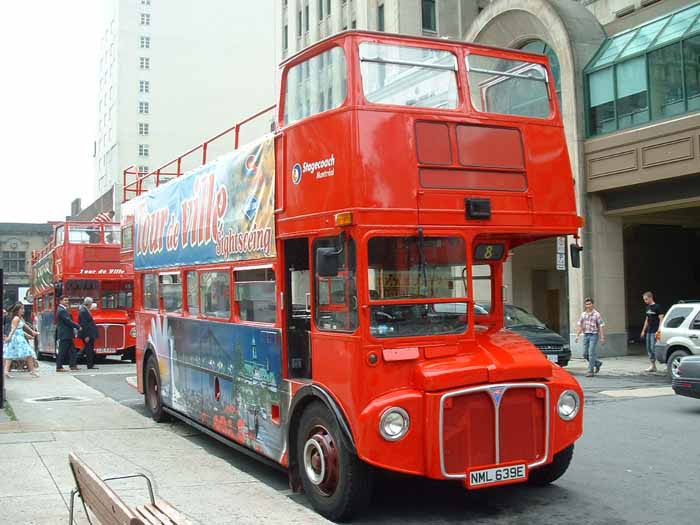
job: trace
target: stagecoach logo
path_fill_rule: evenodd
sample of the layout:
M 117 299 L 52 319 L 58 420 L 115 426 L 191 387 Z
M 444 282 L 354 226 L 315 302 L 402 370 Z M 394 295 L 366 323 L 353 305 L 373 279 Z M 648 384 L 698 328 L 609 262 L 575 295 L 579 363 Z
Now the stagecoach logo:
M 259 156 L 256 154 L 250 154 L 247 158 L 243 166 L 243 171 L 244 175 L 251 176 L 255 175 L 259 162 Z
M 489 392 L 493 399 L 498 406 L 505 390 L 505 387 L 491 387 L 493 388 L 489 388 Z
M 292 180 L 295 185 L 297 185 L 301 182 L 302 176 L 302 169 L 301 165 L 298 163 L 293 166 L 292 171 Z

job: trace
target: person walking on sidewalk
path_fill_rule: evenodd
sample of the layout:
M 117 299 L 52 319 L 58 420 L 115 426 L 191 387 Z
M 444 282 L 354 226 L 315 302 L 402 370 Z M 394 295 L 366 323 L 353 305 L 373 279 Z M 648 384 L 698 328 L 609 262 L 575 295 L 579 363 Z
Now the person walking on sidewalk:
M 86 297 L 79 311 L 80 337 L 84 344 L 83 348 L 87 364 L 87 369 L 93 369 L 98 368 L 94 366 L 95 358 L 94 344 L 98 336 L 98 331 L 97 326 L 92 316 L 90 311 L 93 305 L 93 299 L 90 297 Z
M 598 342 L 605 344 L 605 324 L 600 313 L 594 308 L 594 304 L 592 298 L 585 298 L 584 303 L 585 309 L 582 313 L 578 321 L 578 332 L 574 341 L 578 342 L 581 334 L 583 333 L 584 356 L 588 361 L 588 371 L 585 375 L 590 377 L 599 372 L 603 363 L 597 358 L 597 348 Z
M 28 335 L 25 335 L 24 306 L 22 303 L 17 303 L 11 310 L 10 314 L 11 318 L 11 328 L 9 334 L 5 340 L 8 344 L 4 354 L 4 373 L 6 377 L 10 377 L 10 369 L 12 360 L 25 360 L 28 369 L 33 376 L 38 377 L 34 364 L 34 360 L 35 356 L 34 351 L 27 338 L 32 340 L 39 333 L 27 328 Z
M 656 334 L 659 328 L 660 324 L 664 317 L 663 309 L 659 304 L 655 302 L 653 293 L 650 290 L 643 293 L 643 300 L 646 305 L 645 314 L 645 320 L 641 335 L 642 340 L 644 340 L 647 353 L 650 360 L 650 366 L 644 371 L 648 373 L 657 371 L 656 365 L 655 350 Z
M 68 361 L 71 370 L 78 370 L 77 364 L 77 356 L 73 341 L 76 331 L 80 329 L 80 325 L 74 322 L 68 310 L 70 304 L 68 296 L 63 296 L 58 307 L 57 338 L 59 342 L 59 347 L 58 356 L 56 362 L 56 368 L 58 372 L 64 371 L 63 365 Z

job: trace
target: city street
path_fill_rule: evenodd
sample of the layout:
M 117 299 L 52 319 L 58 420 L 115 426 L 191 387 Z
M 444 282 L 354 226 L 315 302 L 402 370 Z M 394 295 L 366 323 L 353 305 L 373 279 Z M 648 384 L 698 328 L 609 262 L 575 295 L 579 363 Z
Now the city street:
M 479 523 L 500 524 L 523 523 L 559 524 L 567 522 L 586 524 L 617 524 L 694 523 L 693 508 L 700 477 L 697 467 L 700 453 L 693 443 L 700 417 L 700 402 L 670 394 L 669 380 L 663 375 L 606 374 L 591 378 L 584 377 L 581 365 L 572 369 L 586 391 L 585 433 L 577 444 L 572 466 L 562 479 L 550 487 L 542 488 L 518 486 L 468 493 L 458 484 L 432 481 L 384 473 L 378 476 L 373 502 L 368 512 L 356 523 Z M 289 494 L 285 474 L 253 461 L 180 423 L 158 426 L 193 438 L 208 451 L 251 475 L 281 494 L 288 496 L 301 505 L 307 505 L 302 496 Z M 132 365 L 115 364 L 101 367 L 99 374 L 80 374 L 75 377 L 109 397 L 141 414 L 145 414 L 142 400 L 125 379 L 133 374 Z

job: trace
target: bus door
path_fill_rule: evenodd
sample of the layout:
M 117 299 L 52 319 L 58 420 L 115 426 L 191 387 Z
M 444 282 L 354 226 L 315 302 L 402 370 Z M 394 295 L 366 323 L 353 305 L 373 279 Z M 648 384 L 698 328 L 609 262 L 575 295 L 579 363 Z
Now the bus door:
M 284 240 L 285 285 L 284 308 L 286 319 L 286 335 L 287 343 L 288 375 L 290 379 L 311 379 L 311 339 L 310 335 L 311 327 L 311 280 L 309 264 L 309 242 L 308 238 Z

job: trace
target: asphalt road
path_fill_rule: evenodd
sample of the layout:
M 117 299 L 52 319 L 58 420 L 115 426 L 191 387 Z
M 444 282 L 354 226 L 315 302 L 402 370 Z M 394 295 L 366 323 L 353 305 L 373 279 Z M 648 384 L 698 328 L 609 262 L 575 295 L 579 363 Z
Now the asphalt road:
M 373 502 L 367 513 L 355 522 L 364 524 L 389 523 L 458 523 L 502 525 L 559 524 L 619 525 L 626 524 L 697 524 L 697 491 L 700 486 L 700 446 L 697 441 L 700 418 L 700 401 L 672 395 L 642 398 L 616 398 L 602 392 L 626 390 L 631 396 L 642 389 L 652 388 L 652 396 L 670 384 L 667 378 L 643 376 L 611 377 L 598 376 L 594 378 L 578 377 L 586 392 L 584 437 L 577 443 L 572 466 L 562 479 L 548 487 L 510 486 L 467 493 L 459 483 L 441 482 L 385 473 L 379 474 L 375 482 Z M 210 451 L 282 492 L 289 493 L 285 475 L 246 457 L 182 424 L 171 424 L 172 430 L 200 443 Z M 124 380 L 134 373 L 133 365 L 107 363 L 94 375 L 79 375 L 79 379 L 123 404 L 145 414 L 142 398 Z M 306 505 L 303 496 L 289 494 L 295 500 Z

